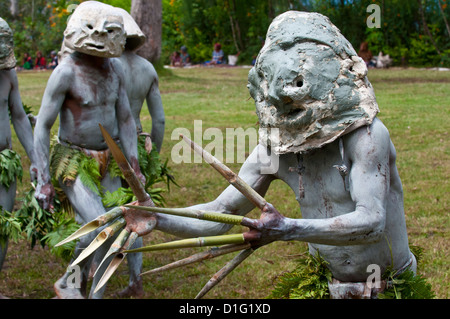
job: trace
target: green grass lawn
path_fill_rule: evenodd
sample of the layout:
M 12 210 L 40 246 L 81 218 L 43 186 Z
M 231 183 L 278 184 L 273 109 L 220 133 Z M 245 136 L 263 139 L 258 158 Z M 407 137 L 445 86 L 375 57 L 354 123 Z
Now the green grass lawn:
M 369 70 L 369 79 L 373 84 L 381 111 L 379 117 L 388 128 L 397 151 L 397 164 L 403 184 L 405 197 L 405 211 L 410 243 L 422 247 L 424 252 L 419 271 L 431 284 L 438 298 L 449 298 L 449 292 L 449 192 L 450 155 L 449 140 L 450 72 L 409 69 Z M 165 196 L 168 207 L 182 207 L 213 200 L 227 186 L 227 182 L 216 172 L 206 164 L 190 163 L 176 164 L 171 161 L 171 150 L 179 141 L 178 136 L 172 137 L 172 132 L 179 128 L 186 128 L 194 136 L 194 120 L 202 120 L 203 131 L 209 128 L 218 128 L 223 132 L 228 128 L 256 128 L 257 122 L 254 105 L 246 89 L 248 68 L 192 68 L 160 73 L 160 87 L 166 115 L 166 133 L 161 155 L 163 159 L 169 158 L 169 164 L 180 187 L 174 187 Z M 258 250 L 206 296 L 206 298 L 266 298 L 273 288 L 274 280 L 284 272 L 294 270 L 296 259 L 307 251 L 306 243 L 299 242 L 277 242 Z M 47 249 L 36 246 L 32 251 L 24 240 L 10 245 L 4 268 L 0 275 L 0 293 L 12 298 L 54 298 L 53 284 L 63 273 L 68 264 L 53 256 Z M 215 259 L 153 276 L 144 276 L 145 298 L 193 298 L 203 286 L 231 257 L 224 256 Z M 50 72 L 19 72 L 20 90 L 24 104 L 32 107 L 36 115 Z M 300 210 L 290 189 L 283 182 L 275 181 L 266 197 L 283 214 L 290 217 L 301 217 Z M 144 271 L 190 255 L 200 249 L 148 253 L 144 255 Z M 115 294 L 125 287 L 128 281 L 127 268 L 124 262 L 110 281 L 105 298 L 116 298 Z M 175 239 L 169 235 L 156 232 L 145 238 L 145 243 L 154 243 Z M 29 188 L 29 177 L 26 173 L 22 184 L 18 189 L 17 206 L 24 191 Z M 14 148 L 22 154 L 26 171 L 29 165 L 22 147 L 14 135 Z M 142 115 L 145 130 L 150 131 L 151 123 L 148 111 L 144 108 Z M 227 163 L 236 173 L 241 163 Z M 255 210 L 249 215 L 257 218 L 259 213 Z M 238 232 L 243 230 L 237 227 L 230 232 Z M 210 141 L 203 141 L 204 147 Z

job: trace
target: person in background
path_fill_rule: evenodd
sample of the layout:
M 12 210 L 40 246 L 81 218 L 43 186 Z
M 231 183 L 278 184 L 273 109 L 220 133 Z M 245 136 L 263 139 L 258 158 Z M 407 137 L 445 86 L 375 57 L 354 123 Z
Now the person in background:
M 33 69 L 33 62 L 31 57 L 28 53 L 24 53 L 23 64 L 22 63 L 22 68 L 26 70 L 30 70 Z
M 174 52 L 173 52 L 170 58 L 171 62 L 171 66 L 174 67 L 178 67 L 182 66 L 182 61 L 181 59 L 180 52 L 176 51 Z
M 183 66 L 187 66 L 191 65 L 191 59 L 189 53 L 188 54 L 186 46 L 182 46 L 180 49 L 180 53 L 182 64 Z
M 34 65 L 34 69 L 38 69 L 40 70 L 45 69 L 47 64 L 46 61 L 45 57 L 43 56 L 41 51 L 37 51 L 36 53 L 36 57 Z
M 367 67 L 375 67 L 375 65 L 372 60 L 373 60 L 373 55 L 371 51 L 369 50 L 368 43 L 366 42 L 362 42 L 360 46 L 360 48 L 358 52 L 358 56 L 359 56 L 363 59 L 366 64 Z
M 214 45 L 214 49 L 212 53 L 212 60 L 205 63 L 207 65 L 214 65 L 223 64 L 224 62 L 224 53 L 222 49 L 221 50 L 221 45 L 220 43 L 217 43 Z
M 50 61 L 47 66 L 47 69 L 55 69 L 58 64 L 58 59 L 56 51 L 52 51 L 50 55 Z

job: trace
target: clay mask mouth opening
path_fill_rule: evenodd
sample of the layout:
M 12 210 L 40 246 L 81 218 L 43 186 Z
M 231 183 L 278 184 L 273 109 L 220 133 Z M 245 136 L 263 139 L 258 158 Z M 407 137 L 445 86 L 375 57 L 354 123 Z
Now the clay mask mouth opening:
M 105 48 L 105 46 L 100 44 L 87 43 L 87 45 L 86 43 L 87 47 L 99 50 L 104 50 Z
M 297 109 L 292 110 L 286 115 L 289 117 L 296 117 L 305 111 L 305 110 L 301 108 L 297 108 Z

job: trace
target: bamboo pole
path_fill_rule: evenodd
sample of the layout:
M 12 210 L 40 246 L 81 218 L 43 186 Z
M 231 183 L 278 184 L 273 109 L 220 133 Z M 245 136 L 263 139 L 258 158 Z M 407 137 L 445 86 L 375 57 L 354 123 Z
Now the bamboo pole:
M 124 205 L 124 207 L 142 210 L 158 213 L 199 219 L 235 225 L 241 225 L 245 217 L 237 215 L 226 214 L 208 211 L 191 208 L 170 208 L 152 207 L 142 206 L 128 205 Z
M 249 248 L 244 250 L 235 257 L 229 262 L 211 278 L 208 282 L 197 295 L 194 299 L 199 299 L 201 298 L 214 287 L 232 271 L 239 265 L 255 251 L 251 248 Z
M 126 253 L 131 253 L 153 251 L 174 249 L 183 248 L 201 247 L 208 246 L 214 246 L 230 244 L 241 244 L 245 243 L 244 234 L 232 234 L 230 235 L 224 235 L 204 237 L 192 238 L 179 240 L 175 241 L 152 245 L 144 247 L 123 251 Z
M 97 273 L 105 261 L 112 255 L 120 252 L 120 251 L 128 239 L 128 238 L 130 234 L 129 230 L 123 229 L 119 235 L 117 237 L 111 246 L 101 262 L 97 268 L 94 274 L 94 278 Z
M 237 189 L 248 199 L 257 207 L 262 210 L 267 203 L 265 199 L 258 193 L 254 190 L 243 180 L 229 168 L 212 155 L 203 149 L 197 144 L 188 138 L 183 135 L 180 135 L 186 143 L 188 143 L 194 151 L 201 155 L 205 161 L 218 171 L 227 181 Z
M 72 263 L 72 267 L 77 264 L 83 260 L 91 254 L 105 242 L 110 238 L 121 228 L 126 224 L 125 218 L 120 218 L 100 232 L 94 240 L 90 243 L 88 247 L 83 250 L 76 260 Z
M 106 143 L 111 151 L 113 157 L 117 163 L 120 169 L 123 174 L 125 179 L 139 202 L 143 203 L 151 199 L 145 190 L 144 186 L 137 176 L 132 167 L 131 167 L 123 153 L 103 126 L 100 123 L 99 126 Z
M 116 253 L 102 276 L 95 289 L 94 292 L 95 293 L 105 285 L 109 279 L 125 258 L 127 254 L 121 251 L 126 250 L 130 248 L 138 238 L 138 234 L 134 232 L 132 232 L 125 242 L 123 249 L 120 250 L 119 253 Z
M 246 244 L 231 245 L 227 245 L 219 248 L 215 247 L 206 251 L 195 254 L 191 256 L 171 263 L 158 268 L 157 268 L 141 273 L 141 276 L 148 274 L 154 274 L 173 269 L 181 267 L 205 260 L 210 259 L 227 254 L 237 251 L 246 249 L 251 247 L 251 244 L 245 243 Z
M 124 209 L 120 207 L 116 207 L 111 210 L 88 223 L 83 226 L 76 231 L 68 237 L 54 246 L 56 247 L 60 246 L 66 243 L 79 238 L 93 231 L 94 231 L 100 227 L 122 215 Z

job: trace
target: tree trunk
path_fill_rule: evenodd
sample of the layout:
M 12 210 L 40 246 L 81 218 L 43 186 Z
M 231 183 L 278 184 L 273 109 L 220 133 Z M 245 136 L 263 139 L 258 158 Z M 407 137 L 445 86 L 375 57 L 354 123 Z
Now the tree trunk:
M 156 63 L 159 59 L 161 54 L 162 22 L 162 0 L 132 0 L 131 9 L 130 13 L 147 38 L 144 44 L 136 53 L 153 63 Z
M 447 21 L 445 14 L 443 10 L 443 8 L 441 4 L 441 2 L 442 1 L 438 0 L 438 5 L 441 13 L 443 17 L 444 23 L 445 23 L 448 35 L 450 38 L 450 27 Z
M 272 21 L 275 17 L 275 12 L 273 7 L 272 2 L 271 0 L 268 0 L 268 15 L 269 21 Z
M 428 27 L 425 17 L 425 15 L 422 4 L 422 0 L 417 0 L 419 7 L 419 12 L 421 16 L 423 25 L 424 31 L 429 38 L 432 44 L 435 48 L 439 56 L 441 53 L 435 42 L 433 37 Z
M 19 9 L 18 0 L 10 0 L 10 12 L 13 18 L 15 18 L 17 17 L 19 13 Z
M 235 0 L 232 1 L 233 7 L 234 8 L 230 8 L 229 14 L 230 24 L 231 24 L 232 34 L 234 42 L 237 52 L 238 53 L 243 49 L 245 49 L 245 45 L 244 45 L 242 40 L 241 33 L 238 20 L 233 18 L 233 11 L 234 13 L 238 10 L 237 9 Z

